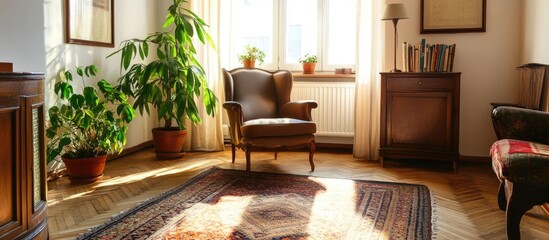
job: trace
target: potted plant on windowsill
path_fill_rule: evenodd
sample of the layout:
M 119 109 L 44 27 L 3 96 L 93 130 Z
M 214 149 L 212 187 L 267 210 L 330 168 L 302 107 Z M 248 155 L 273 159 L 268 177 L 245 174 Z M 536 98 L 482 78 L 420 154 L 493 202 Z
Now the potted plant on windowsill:
M 242 63 L 245 68 L 255 68 L 255 63 L 258 61 L 259 65 L 263 63 L 266 55 L 263 51 L 256 47 L 248 44 L 249 45 L 245 45 L 244 49 L 244 53 L 240 54 L 238 57 L 239 61 Z
M 134 107 L 142 114 L 149 113 L 149 103 L 155 108 L 159 119 L 164 119 L 164 126 L 153 129 L 153 140 L 158 158 L 177 158 L 183 155 L 182 149 L 185 139 L 186 133 L 185 118 L 190 119 L 194 123 L 201 123 L 201 118 L 197 104 L 198 99 L 202 98 L 208 115 L 215 115 L 217 98 L 208 86 L 205 71 L 197 59 L 195 45 L 192 40 L 196 36 L 201 43 L 214 47 L 214 43 L 205 29 L 206 23 L 197 15 L 182 5 L 187 0 L 174 0 L 168 11 L 163 27 L 167 32 L 158 32 L 149 34 L 145 39 L 132 39 L 122 42 L 120 48 L 108 57 L 121 53 L 121 70 L 126 71 L 119 79 L 119 84 L 116 88 L 135 98 Z M 131 63 L 137 55 L 142 62 L 149 56 L 149 45 L 154 45 L 157 59 L 147 63 Z M 174 120 L 177 126 L 172 126 Z
M 307 53 L 303 57 L 299 59 L 299 63 L 302 63 L 303 69 L 303 74 L 313 74 L 315 71 L 315 67 L 318 60 L 316 55 L 312 55 Z
M 76 72 L 82 81 L 83 87 L 82 94 L 74 93 L 72 72 L 68 71 L 64 73 L 65 78 L 55 84 L 54 92 L 59 98 L 59 104 L 52 107 L 48 110 L 50 126 L 46 129 L 46 134 L 50 141 L 47 146 L 47 158 L 49 163 L 60 156 L 66 166 L 71 182 L 84 183 L 94 182 L 102 176 L 108 153 L 121 152 L 126 143 L 127 123 L 131 122 L 136 113 L 127 100 L 127 95 L 113 88 L 104 78 L 97 83 L 98 88 L 85 85 L 85 77 L 95 77 L 98 70 L 94 65 L 85 67 L 77 67 Z M 112 105 L 117 105 L 116 112 L 111 109 Z

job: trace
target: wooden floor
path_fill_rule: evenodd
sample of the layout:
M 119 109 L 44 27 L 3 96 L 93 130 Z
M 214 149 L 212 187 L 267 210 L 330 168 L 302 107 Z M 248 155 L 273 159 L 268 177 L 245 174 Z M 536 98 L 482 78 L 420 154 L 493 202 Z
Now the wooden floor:
M 488 164 L 461 163 L 458 174 L 453 174 L 451 163 L 427 161 L 423 162 L 389 161 L 385 163 L 385 168 L 381 168 L 377 162 L 367 162 L 353 159 L 350 153 L 333 153 L 320 151 L 315 154 L 316 171 L 310 174 L 306 152 L 280 152 L 278 160 L 274 160 L 272 153 L 252 153 L 252 171 L 287 173 L 328 177 L 374 180 L 423 184 L 430 188 L 435 199 L 436 239 L 505 239 L 504 212 L 498 209 L 496 198 L 499 183 Z M 244 153 L 239 152 L 234 166 L 230 161 L 230 151 L 208 153 L 204 152 L 187 153 L 181 160 L 155 160 L 153 149 L 147 149 L 121 158 L 109 161 L 102 179 L 95 183 L 86 185 L 71 185 L 66 177 L 48 183 L 48 211 L 50 239 L 71 239 L 93 227 L 103 223 L 112 216 L 130 208 L 143 201 L 181 184 L 201 172 L 213 166 L 230 169 L 245 169 Z M 523 239 L 549 239 L 549 221 L 537 207 L 523 217 L 521 227 Z

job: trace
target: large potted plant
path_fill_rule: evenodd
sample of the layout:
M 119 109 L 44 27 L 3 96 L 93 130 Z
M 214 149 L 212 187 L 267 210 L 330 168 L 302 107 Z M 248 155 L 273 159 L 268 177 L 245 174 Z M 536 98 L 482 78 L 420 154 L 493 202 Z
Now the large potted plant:
M 266 55 L 263 51 L 256 47 L 248 44 L 249 45 L 245 45 L 244 50 L 244 52 L 239 55 L 238 56 L 239 61 L 242 63 L 245 68 L 255 68 L 255 63 L 257 62 L 260 64 L 262 64 Z
M 205 71 L 197 59 L 195 45 L 193 41 L 196 36 L 202 44 L 215 46 L 205 29 L 207 25 L 199 16 L 183 6 L 186 0 L 174 0 L 168 11 L 163 27 L 166 31 L 149 34 L 145 39 L 131 39 L 122 42 L 120 48 L 109 56 L 120 54 L 121 58 L 121 70 L 126 72 L 119 78 L 119 84 L 116 88 L 135 98 L 134 106 L 141 114 L 148 113 L 150 104 L 156 109 L 159 120 L 163 119 L 165 126 L 153 129 L 153 140 L 158 158 L 177 158 L 183 155 L 182 149 L 186 134 L 185 118 L 190 119 L 194 123 L 201 123 L 197 101 L 200 97 L 208 115 L 215 115 L 217 98 L 208 86 Z M 151 48 L 156 50 L 156 60 L 144 63 L 149 54 Z M 139 55 L 139 62 L 132 62 Z M 173 126 L 174 121 L 178 126 Z
M 48 110 L 50 126 L 46 129 L 46 135 L 50 140 L 47 146 L 47 160 L 50 162 L 61 156 L 72 182 L 94 182 L 102 176 L 105 165 L 107 153 L 121 152 L 126 143 L 127 123 L 131 122 L 136 113 L 129 103 L 125 94 L 117 90 L 113 86 L 103 79 L 98 82 L 96 87 L 86 86 L 86 78 L 95 77 L 98 70 L 94 65 L 84 67 L 76 67 L 76 73 L 82 81 L 82 93 L 74 93 L 73 76 L 69 70 L 64 73 L 65 78 L 55 84 L 54 90 L 59 102 Z M 116 105 L 116 111 L 111 109 Z
M 302 63 L 303 71 L 304 74 L 313 74 L 315 71 L 315 67 L 318 60 L 316 55 L 312 55 L 307 53 L 303 57 L 299 59 L 299 62 Z

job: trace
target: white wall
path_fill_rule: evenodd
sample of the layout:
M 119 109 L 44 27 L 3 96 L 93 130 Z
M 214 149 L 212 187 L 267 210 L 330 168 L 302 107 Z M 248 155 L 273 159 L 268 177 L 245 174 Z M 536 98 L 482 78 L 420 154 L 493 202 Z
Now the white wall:
M 82 66 L 93 64 L 100 69 L 97 80 L 102 78 L 114 84 L 120 75 L 119 62 L 120 59 L 119 54 L 107 59 L 106 57 L 117 49 L 121 41 L 132 38 L 142 38 L 146 37 L 148 33 L 158 31 L 161 26 L 158 23 L 157 17 L 158 13 L 157 8 L 157 1 L 143 0 L 116 0 L 114 8 L 115 10 L 115 48 L 87 46 L 68 44 L 64 43 L 64 1 L 54 0 L 47 0 L 43 2 L 44 9 L 43 32 L 45 36 L 45 42 L 43 39 L 41 44 L 45 45 L 45 56 L 47 78 L 46 83 L 47 106 L 49 107 L 55 103 L 55 96 L 53 90 L 53 86 L 60 73 L 66 69 L 73 70 L 75 65 Z M 156 116 L 151 117 L 147 116 L 142 117 L 139 115 L 131 123 L 127 135 L 127 143 L 126 147 L 131 147 L 152 139 L 151 128 L 157 127 Z M 15 0 L 11 5 L 17 5 Z
M 420 0 L 386 0 L 387 3 L 404 3 L 410 19 L 398 21 L 399 47 L 403 41 L 416 44 L 424 37 L 429 43 L 457 43 L 454 71 L 462 73 L 461 79 L 460 126 L 460 154 L 464 156 L 489 156 L 489 148 L 496 139 L 490 118 L 491 102 L 509 102 L 516 103 L 518 95 L 517 91 L 518 85 L 517 81 L 518 75 L 516 68 L 520 64 L 519 57 L 521 26 L 521 1 L 511 0 L 487 0 L 487 10 L 486 33 L 432 34 L 420 34 Z M 385 21 L 385 28 L 386 46 L 385 50 L 384 71 L 389 71 L 392 67 L 393 26 L 391 21 Z M 397 50 L 397 68 L 402 69 L 401 48 Z M 545 0 L 539 0 L 536 2 L 545 2 Z M 549 54 L 544 54 L 548 59 Z M 536 19 L 536 21 L 545 21 Z
M 10 0 L 0 0 L 0 62 L 12 62 L 14 71 L 23 72 L 45 72 L 45 62 L 44 55 L 45 51 L 44 44 L 44 27 L 43 20 L 44 18 L 43 3 L 31 0 L 20 0 L 16 1 Z
M 522 1 L 524 9 L 523 14 L 523 22 L 524 26 L 523 31 L 521 64 L 526 63 L 538 63 L 549 64 L 549 22 L 547 14 L 549 10 L 549 1 L 545 0 L 530 0 L 526 1 Z

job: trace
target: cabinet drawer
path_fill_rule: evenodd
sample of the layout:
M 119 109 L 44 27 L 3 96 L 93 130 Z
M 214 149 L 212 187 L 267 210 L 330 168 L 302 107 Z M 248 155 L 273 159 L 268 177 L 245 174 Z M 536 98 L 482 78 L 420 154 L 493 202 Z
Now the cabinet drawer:
M 432 89 L 450 89 L 450 90 L 454 88 L 454 83 L 453 79 L 449 78 L 397 78 L 387 77 L 387 91 L 401 90 L 405 90 L 407 91 L 411 90 Z

